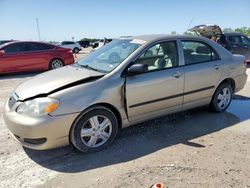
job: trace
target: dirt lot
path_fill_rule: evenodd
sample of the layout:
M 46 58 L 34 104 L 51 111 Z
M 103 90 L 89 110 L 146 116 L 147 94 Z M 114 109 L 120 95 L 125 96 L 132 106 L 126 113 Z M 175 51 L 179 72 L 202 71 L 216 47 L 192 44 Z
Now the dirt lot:
M 77 152 L 70 146 L 47 151 L 35 151 L 21 147 L 10 135 L 2 118 L 3 104 L 6 99 L 14 88 L 22 82 L 37 74 L 37 72 L 32 74 L 24 74 L 1 76 L 0 83 L 0 187 L 105 187 L 149 187 L 156 182 L 162 182 L 168 187 L 250 187 L 250 79 L 245 88 L 245 89 L 235 95 L 230 107 L 225 113 L 217 114 L 209 112 L 206 108 L 200 108 L 172 115 L 135 126 L 126 128 L 116 140 L 112 146 L 103 151 L 91 154 L 82 154 Z M 84 56 L 86 52 L 82 52 L 78 57 Z

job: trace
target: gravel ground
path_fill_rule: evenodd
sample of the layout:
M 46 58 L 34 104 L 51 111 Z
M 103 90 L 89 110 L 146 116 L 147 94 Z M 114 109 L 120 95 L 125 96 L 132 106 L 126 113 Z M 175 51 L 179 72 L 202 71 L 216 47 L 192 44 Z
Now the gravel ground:
M 10 135 L 2 118 L 3 104 L 6 99 L 14 88 L 22 82 L 36 75 L 38 73 L 0 76 L 0 187 L 101 187 L 105 188 L 116 187 L 149 187 L 154 183 L 159 182 L 163 182 L 166 187 L 250 187 L 250 113 L 249 109 L 250 105 L 250 80 L 246 85 L 245 89 L 236 94 L 229 108 L 226 112 L 219 114 L 211 113 L 205 108 L 200 108 L 171 115 L 124 129 L 121 134 L 110 147 L 105 150 L 91 154 L 82 154 L 75 151 L 71 146 L 45 151 L 35 151 L 21 147 Z M 82 52 L 76 56 L 78 59 L 84 56 L 87 52 Z

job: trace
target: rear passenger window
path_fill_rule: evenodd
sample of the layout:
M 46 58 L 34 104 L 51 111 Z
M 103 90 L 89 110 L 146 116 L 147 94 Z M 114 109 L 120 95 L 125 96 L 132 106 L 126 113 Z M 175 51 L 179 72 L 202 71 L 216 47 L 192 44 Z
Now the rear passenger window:
M 216 52 L 209 46 L 201 42 L 195 41 L 182 41 L 182 45 L 184 54 L 185 63 L 186 65 L 199 63 L 212 61 L 216 60 L 220 59 L 219 58 Z
M 26 43 L 26 47 L 25 51 L 36 51 L 49 50 L 54 48 L 55 47 L 49 44 L 41 43 Z

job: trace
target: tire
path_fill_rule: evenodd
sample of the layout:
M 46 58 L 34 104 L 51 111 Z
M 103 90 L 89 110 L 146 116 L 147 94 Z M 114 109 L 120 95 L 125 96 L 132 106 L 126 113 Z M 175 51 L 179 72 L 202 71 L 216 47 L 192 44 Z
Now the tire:
M 222 112 L 226 110 L 230 104 L 232 99 L 233 94 L 233 90 L 231 85 L 228 83 L 222 83 L 216 90 L 213 96 L 212 100 L 210 104 L 210 109 L 214 112 Z
M 114 140 L 117 135 L 118 131 L 118 121 L 114 113 L 109 109 L 102 106 L 96 106 L 79 115 L 76 119 L 71 128 L 70 135 L 70 141 L 77 150 L 84 153 L 89 153 L 99 151 L 103 149 L 109 145 Z
M 51 60 L 51 61 L 49 65 L 49 70 L 56 69 L 64 66 L 64 64 L 62 60 L 60 59 L 55 59 Z
M 80 49 L 76 48 L 74 48 L 73 51 L 73 53 L 77 54 L 78 52 L 79 54 Z

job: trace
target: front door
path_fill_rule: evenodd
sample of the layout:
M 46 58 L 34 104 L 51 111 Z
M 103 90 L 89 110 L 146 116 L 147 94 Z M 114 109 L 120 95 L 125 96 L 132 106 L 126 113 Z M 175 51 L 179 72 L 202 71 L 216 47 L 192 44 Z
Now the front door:
M 247 58 L 245 59 L 250 60 L 250 39 L 249 39 L 246 37 L 242 35 L 241 37 L 242 41 L 242 45 L 243 55 Z
M 142 74 L 135 75 L 131 76 L 127 76 L 126 81 L 126 95 L 127 109 L 129 120 L 133 122 L 144 120 L 149 118 L 153 118 L 167 113 L 168 112 L 174 111 L 182 108 L 183 97 L 184 75 L 183 67 L 179 67 L 179 59 L 177 49 L 176 41 L 167 41 L 169 42 L 164 42 L 154 45 L 148 49 L 137 59 L 135 63 L 140 64 L 144 64 L 148 65 L 148 71 Z
M 1 49 L 4 50 L 5 54 L 0 57 L 0 73 L 7 73 L 16 72 L 21 71 L 26 62 L 26 58 L 24 54 L 24 43 L 20 42 L 17 43 L 11 44 L 6 46 Z

